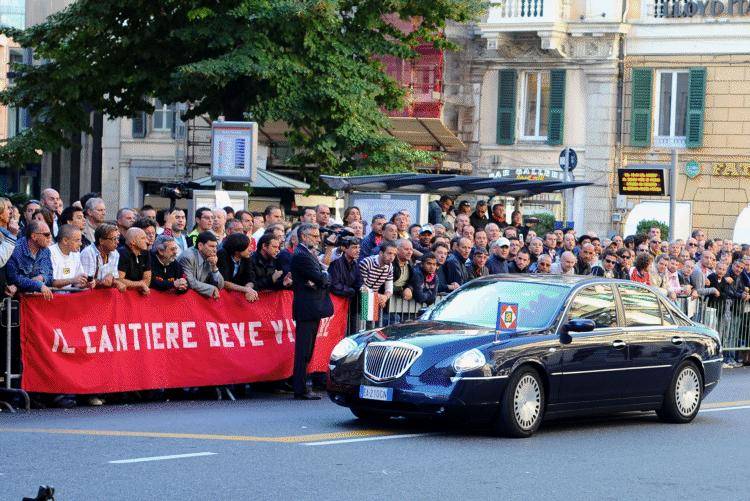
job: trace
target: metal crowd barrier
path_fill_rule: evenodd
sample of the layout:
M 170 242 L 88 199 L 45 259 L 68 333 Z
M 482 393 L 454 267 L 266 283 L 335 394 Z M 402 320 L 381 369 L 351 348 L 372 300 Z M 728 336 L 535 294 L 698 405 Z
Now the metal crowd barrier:
M 2 310 L 0 310 L 0 324 L 4 329 L 5 335 L 3 340 L 5 356 L 2 361 L 2 372 L 0 372 L 0 407 L 14 413 L 14 407 L 13 403 L 20 398 L 23 402 L 23 407 L 26 411 L 30 409 L 30 400 L 28 395 L 24 390 L 14 387 L 14 381 L 18 381 L 20 386 L 21 371 L 20 368 L 20 360 L 18 373 L 14 373 L 13 366 L 13 357 L 16 347 L 13 342 L 13 333 L 20 327 L 19 316 L 19 302 L 10 298 L 4 298 L 2 301 Z
M 682 298 L 677 298 L 677 304 L 688 317 L 717 331 L 721 337 L 723 351 L 750 351 L 750 301 L 745 301 L 741 299 L 732 300 L 720 299 L 713 297 L 705 297 L 700 299 Z
M 389 298 L 389 301 L 385 308 L 379 309 L 377 321 L 367 321 L 363 320 L 358 316 L 357 331 L 378 328 L 391 324 L 405 322 L 413 320 L 419 317 L 425 308 L 432 306 L 423 303 L 419 303 L 413 300 L 406 300 L 400 297 L 394 295 Z M 439 294 L 433 304 L 439 303 L 447 295 L 443 294 Z M 360 312 L 358 304 L 356 311 Z

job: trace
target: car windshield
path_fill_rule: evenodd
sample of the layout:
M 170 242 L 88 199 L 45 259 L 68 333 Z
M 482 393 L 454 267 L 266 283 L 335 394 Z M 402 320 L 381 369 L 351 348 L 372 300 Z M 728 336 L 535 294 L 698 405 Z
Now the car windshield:
M 434 320 L 466 323 L 494 329 L 497 323 L 498 302 L 518 304 L 517 329 L 522 330 L 544 328 L 551 322 L 569 292 L 569 288 L 557 285 L 525 282 L 490 281 L 478 281 L 468 285 L 436 305 L 427 314 L 426 319 Z

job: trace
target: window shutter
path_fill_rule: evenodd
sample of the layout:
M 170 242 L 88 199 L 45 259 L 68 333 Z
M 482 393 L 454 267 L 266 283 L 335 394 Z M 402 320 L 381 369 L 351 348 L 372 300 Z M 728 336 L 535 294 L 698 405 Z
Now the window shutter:
M 515 141 L 516 90 L 516 84 L 517 76 L 515 70 L 499 70 L 498 95 L 497 122 L 496 134 L 498 145 L 512 145 Z
M 690 68 L 689 74 L 688 104 L 686 126 L 686 146 L 689 148 L 698 148 L 702 146 L 704 123 L 705 95 L 706 87 L 706 68 Z
M 646 147 L 650 146 L 651 130 L 652 89 L 653 71 L 649 68 L 632 68 L 632 87 L 631 125 L 631 146 Z
M 131 117 L 132 123 L 132 138 L 142 138 L 146 137 L 147 127 L 147 117 L 145 112 L 140 112 Z
M 552 145 L 559 145 L 563 143 L 564 123 L 564 113 L 566 70 L 551 70 L 550 75 L 550 101 L 548 115 L 548 129 L 547 144 Z

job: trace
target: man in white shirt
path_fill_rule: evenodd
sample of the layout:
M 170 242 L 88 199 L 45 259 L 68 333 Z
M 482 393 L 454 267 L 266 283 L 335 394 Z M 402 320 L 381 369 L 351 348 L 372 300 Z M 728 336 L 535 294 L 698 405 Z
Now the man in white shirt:
M 82 288 L 93 287 L 93 280 L 89 282 L 81 264 L 80 255 L 79 251 L 82 241 L 81 231 L 77 228 L 69 224 L 60 227 L 58 243 L 50 246 L 51 259 L 53 270 L 53 286 L 57 288 L 68 288 L 75 287 Z
M 283 223 L 283 216 L 280 208 L 276 206 L 270 205 L 264 210 L 263 217 L 264 221 L 263 226 L 253 233 L 252 237 L 255 241 L 257 243 L 263 235 L 268 227 L 274 224 Z
M 125 286 L 117 280 L 118 274 L 119 255 L 116 249 L 119 236 L 118 228 L 115 225 L 104 223 L 97 227 L 94 233 L 94 243 L 84 249 L 81 253 L 81 262 L 85 275 L 94 279 L 98 288 L 116 287 L 121 291 L 125 291 Z

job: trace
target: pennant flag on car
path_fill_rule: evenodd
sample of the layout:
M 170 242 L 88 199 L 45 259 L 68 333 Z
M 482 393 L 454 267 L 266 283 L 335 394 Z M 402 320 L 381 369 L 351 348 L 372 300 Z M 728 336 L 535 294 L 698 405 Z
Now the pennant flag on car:
M 360 319 L 366 321 L 377 321 L 379 318 L 378 293 L 370 290 L 365 291 L 361 291 L 361 306 Z

